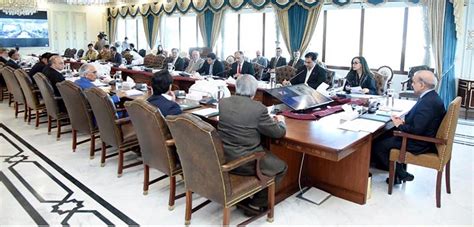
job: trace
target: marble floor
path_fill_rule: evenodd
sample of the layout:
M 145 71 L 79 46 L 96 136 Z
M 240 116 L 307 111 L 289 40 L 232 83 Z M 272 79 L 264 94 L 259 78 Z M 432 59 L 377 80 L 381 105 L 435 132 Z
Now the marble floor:
M 116 168 L 117 158 L 108 159 L 105 167 L 99 167 L 99 153 L 91 161 L 88 156 L 88 143 L 79 146 L 74 154 L 71 149 L 71 134 L 64 134 L 60 141 L 56 141 L 55 134 L 47 135 L 44 123 L 37 129 L 25 123 L 22 118 L 14 118 L 13 109 L 4 102 L 0 105 L 0 226 L 40 225 L 184 225 L 185 199 L 178 199 L 174 211 L 168 211 L 168 182 L 164 181 L 150 186 L 149 195 L 143 196 L 142 191 L 143 171 L 141 166 L 126 169 L 122 177 L 117 179 Z M 442 195 L 442 208 L 435 208 L 435 171 L 413 166 L 408 168 L 415 176 L 415 181 L 395 187 L 392 195 L 387 195 L 386 172 L 373 170 L 372 189 L 371 196 L 366 205 L 360 205 L 332 196 L 319 206 L 307 202 L 298 198 L 294 195 L 277 205 L 275 209 L 275 222 L 267 223 L 264 217 L 251 224 L 257 226 L 306 225 L 336 226 L 341 225 L 459 225 L 473 226 L 473 208 L 473 185 L 474 121 L 459 121 L 454 145 L 451 172 L 452 194 L 447 194 L 443 182 Z M 193 214 L 191 225 L 219 225 L 222 220 L 221 206 L 211 203 Z M 241 211 L 234 208 L 231 214 L 231 224 L 237 224 L 247 219 Z M 184 181 L 178 181 L 177 192 L 184 192 Z M 196 195 L 192 200 L 195 206 L 205 200 Z M 151 178 L 161 176 L 157 170 L 151 170 Z M 138 158 L 132 153 L 126 157 L 131 161 Z

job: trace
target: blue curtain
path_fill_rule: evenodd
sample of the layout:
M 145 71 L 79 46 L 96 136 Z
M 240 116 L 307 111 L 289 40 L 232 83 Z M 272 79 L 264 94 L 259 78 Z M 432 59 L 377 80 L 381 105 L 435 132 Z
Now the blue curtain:
M 154 48 L 153 37 L 154 19 L 155 19 L 154 15 L 150 13 L 147 17 L 147 22 L 148 38 L 147 40 L 150 48 L 152 49 Z
M 305 31 L 306 22 L 308 17 L 308 10 L 304 9 L 301 5 L 295 4 L 288 11 L 288 17 L 290 37 L 290 47 L 292 52 L 299 50 L 302 44 L 303 38 Z
M 213 30 L 214 14 L 215 13 L 210 10 L 206 10 L 206 11 L 204 14 L 205 22 L 206 40 L 207 47 L 212 48 L 210 45 L 211 45 L 212 35 Z
M 443 72 L 441 77 L 440 96 L 443 101 L 446 108 L 448 107 L 451 101 L 455 98 L 456 92 L 455 83 L 456 85 L 454 65 L 454 61 L 456 49 L 456 41 L 457 43 L 456 35 L 454 18 L 453 11 L 453 4 L 446 0 L 445 17 L 444 25 L 443 56 L 443 62 L 442 66 L 443 68 Z

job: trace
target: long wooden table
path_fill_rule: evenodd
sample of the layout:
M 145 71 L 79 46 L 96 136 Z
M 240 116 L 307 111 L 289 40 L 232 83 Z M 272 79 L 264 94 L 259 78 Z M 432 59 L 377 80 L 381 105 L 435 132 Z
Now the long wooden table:
M 303 154 L 305 155 L 301 176 L 303 186 L 314 186 L 341 198 L 360 204 L 365 204 L 367 196 L 369 168 L 372 139 L 391 126 L 388 125 L 374 133 L 347 131 L 337 128 L 339 119 L 329 116 L 316 121 L 297 120 L 286 118 L 287 130 L 285 137 L 281 139 L 266 140 L 267 148 L 288 164 L 288 171 L 286 176 L 277 188 L 277 201 L 281 201 L 298 191 L 298 177 Z M 122 75 L 130 76 L 138 83 L 150 83 L 152 73 L 148 72 L 117 68 L 113 67 L 112 71 L 122 70 Z M 185 90 L 193 84 L 195 79 L 176 76 L 173 81 L 180 89 Z M 256 99 L 262 101 L 266 106 L 277 102 L 263 90 L 259 89 Z M 217 126 L 218 117 L 213 117 L 205 120 Z M 230 91 L 235 90 L 234 85 L 229 85 Z

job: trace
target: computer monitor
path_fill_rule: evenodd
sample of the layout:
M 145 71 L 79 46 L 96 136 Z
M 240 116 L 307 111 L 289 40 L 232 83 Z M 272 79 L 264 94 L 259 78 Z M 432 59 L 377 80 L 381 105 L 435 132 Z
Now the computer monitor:
M 300 84 L 296 85 L 265 90 L 270 94 L 294 110 L 304 110 L 313 108 L 327 104 L 333 101 L 331 98 L 327 97 L 305 84 Z

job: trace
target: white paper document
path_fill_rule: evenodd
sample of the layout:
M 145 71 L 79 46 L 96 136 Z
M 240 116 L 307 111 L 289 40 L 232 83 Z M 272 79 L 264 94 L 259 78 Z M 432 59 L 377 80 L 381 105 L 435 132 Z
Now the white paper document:
M 128 90 L 124 91 L 127 97 L 128 96 L 139 96 L 144 94 L 143 92 L 138 90 L 132 89 L 130 90 Z
M 362 88 L 359 86 L 355 87 L 352 87 L 350 88 L 351 94 L 362 94 L 363 92 L 362 93 Z
M 193 114 L 205 117 L 209 117 L 213 116 L 218 115 L 219 112 L 218 109 L 214 108 L 207 108 L 198 110 L 192 112 Z
M 347 121 L 339 125 L 339 128 L 342 129 L 352 131 L 361 131 L 373 133 L 374 132 L 380 128 L 384 126 L 384 122 L 370 120 L 366 119 L 358 118 L 356 119 L 351 121 Z

